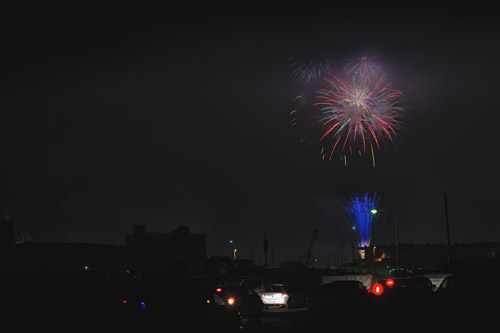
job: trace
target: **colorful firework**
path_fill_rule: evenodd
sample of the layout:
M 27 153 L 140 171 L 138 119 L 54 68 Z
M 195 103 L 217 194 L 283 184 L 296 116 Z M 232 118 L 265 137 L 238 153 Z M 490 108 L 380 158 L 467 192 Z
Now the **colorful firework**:
M 361 195 L 355 194 L 350 196 L 350 200 L 347 206 L 344 206 L 349 215 L 354 228 L 356 231 L 358 238 L 358 247 L 366 247 L 370 246 L 371 240 L 371 234 L 373 215 L 370 211 L 376 208 L 380 199 L 375 192 L 372 198 L 366 193 Z
M 325 80 L 328 85 L 325 89 L 320 89 L 316 91 L 318 101 L 314 105 L 319 106 L 322 116 L 319 121 L 321 128 L 322 158 L 328 155 L 330 161 L 336 150 L 347 164 L 347 155 L 371 153 L 373 167 L 375 167 L 374 146 L 379 149 L 382 141 L 387 140 L 391 141 L 397 135 L 401 125 L 400 121 L 401 115 L 404 110 L 399 103 L 403 95 L 399 90 L 394 90 L 383 75 L 375 79 L 369 76 L 361 75 L 343 75 L 329 74 Z
M 332 71 L 332 61 L 324 57 L 320 54 L 301 61 L 295 61 L 290 67 L 293 71 L 290 75 L 302 83 L 301 93 L 293 99 L 293 103 L 290 113 L 290 124 L 298 134 L 300 142 L 320 151 L 322 161 L 333 161 L 335 157 L 341 159 L 343 165 L 347 167 L 347 160 L 356 157 L 368 159 L 375 168 L 375 152 L 387 142 L 393 141 L 402 131 L 402 119 L 405 111 L 401 105 L 403 93 L 394 89 L 383 72 L 381 62 L 376 58 L 365 53 L 353 60 L 347 61 L 336 71 Z M 319 147 L 312 145 L 319 143 Z

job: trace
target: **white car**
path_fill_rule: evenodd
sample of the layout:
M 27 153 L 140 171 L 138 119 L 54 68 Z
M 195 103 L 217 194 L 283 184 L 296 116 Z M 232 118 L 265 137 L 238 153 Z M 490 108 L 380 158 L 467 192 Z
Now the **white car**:
M 260 295 L 262 301 L 265 306 L 286 306 L 289 298 L 289 296 L 286 292 L 285 286 L 282 284 L 271 284 L 266 286 L 264 292 Z

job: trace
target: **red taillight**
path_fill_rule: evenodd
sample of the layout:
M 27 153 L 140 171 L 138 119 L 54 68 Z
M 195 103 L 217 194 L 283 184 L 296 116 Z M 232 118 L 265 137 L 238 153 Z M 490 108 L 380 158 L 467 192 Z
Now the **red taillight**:
M 127 300 L 120 300 L 121 303 L 126 304 L 127 302 Z
M 284 292 L 283 291 L 282 296 L 287 296 L 287 294 L 288 293 Z
M 263 291 L 262 296 L 265 297 L 265 293 Z
M 223 290 L 220 288 L 218 288 L 217 287 L 216 292 L 220 292 Z
M 384 289 L 383 290 L 383 286 L 380 284 L 378 283 L 374 285 L 372 289 L 373 294 L 377 295 L 377 296 L 382 294 Z
M 386 286 L 390 287 L 394 286 L 395 283 L 393 279 L 388 279 L 388 281 L 387 279 L 385 283 L 386 285 Z

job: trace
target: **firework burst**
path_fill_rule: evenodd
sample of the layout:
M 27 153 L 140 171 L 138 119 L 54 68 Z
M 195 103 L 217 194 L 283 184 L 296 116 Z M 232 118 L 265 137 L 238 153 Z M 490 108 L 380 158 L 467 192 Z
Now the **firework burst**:
M 310 58 L 296 61 L 289 67 L 292 71 L 291 76 L 301 84 L 301 93 L 293 99 L 292 107 L 289 113 L 291 126 L 295 129 L 299 136 L 300 142 L 306 143 L 309 148 L 318 143 L 322 160 L 333 161 L 334 157 L 343 159 L 343 165 L 347 167 L 347 159 L 357 157 L 370 159 L 373 167 L 375 167 L 375 152 L 388 142 L 393 141 L 401 132 L 403 128 L 402 120 L 404 112 L 401 102 L 403 98 L 403 92 L 394 89 L 384 73 L 381 63 L 377 58 L 364 54 L 350 61 L 345 61 L 343 65 L 333 71 L 332 61 L 319 54 Z
M 370 76 L 361 75 L 357 76 L 345 75 L 346 78 L 335 74 L 329 74 L 325 80 L 327 84 L 326 88 L 317 90 L 317 101 L 314 105 L 319 106 L 322 117 L 319 121 L 321 128 L 320 142 L 323 144 L 322 155 L 323 160 L 327 155 L 330 161 L 336 151 L 341 155 L 346 163 L 347 155 L 371 153 L 373 166 L 375 168 L 374 147 L 379 149 L 383 141 L 393 141 L 401 126 L 400 119 L 404 109 L 398 105 L 403 95 L 399 90 L 394 90 L 383 75 L 375 79 Z

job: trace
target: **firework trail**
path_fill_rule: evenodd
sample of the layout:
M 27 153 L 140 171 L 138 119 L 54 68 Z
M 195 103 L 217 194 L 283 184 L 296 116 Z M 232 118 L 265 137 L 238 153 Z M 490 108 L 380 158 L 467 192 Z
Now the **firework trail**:
M 312 144 L 318 141 L 317 135 L 318 131 L 318 122 L 320 118 L 318 112 L 313 107 L 315 96 L 307 91 L 303 91 L 301 95 L 297 95 L 291 102 L 289 114 L 289 123 L 296 133 L 300 143 L 310 148 Z
M 374 145 L 380 150 L 380 144 L 386 140 L 392 141 L 399 131 L 401 112 L 405 110 L 398 105 L 403 95 L 400 91 L 392 89 L 391 84 L 387 82 L 384 75 L 375 79 L 368 76 L 348 76 L 344 77 L 334 74 L 329 74 L 325 80 L 327 84 L 327 88 L 316 90 L 318 102 L 313 104 L 319 106 L 322 117 L 319 121 L 321 125 L 321 133 L 320 142 L 328 149 L 323 149 L 322 158 L 328 153 L 330 161 L 335 151 L 343 155 L 345 162 L 347 153 L 352 156 L 354 152 L 360 155 L 371 153 L 373 167 L 375 167 L 375 160 L 373 151 Z
M 327 74 L 333 70 L 332 62 L 326 57 L 321 54 L 310 57 L 309 59 L 297 59 L 288 67 L 291 71 L 291 77 L 293 78 L 305 87 L 310 87 L 315 85 L 322 81 Z
M 362 195 L 355 194 L 350 196 L 350 200 L 347 206 L 344 206 L 350 217 L 352 223 L 355 228 L 358 238 L 358 247 L 366 247 L 370 246 L 373 215 L 370 211 L 376 208 L 380 199 L 375 192 L 372 198 L 366 193 Z

